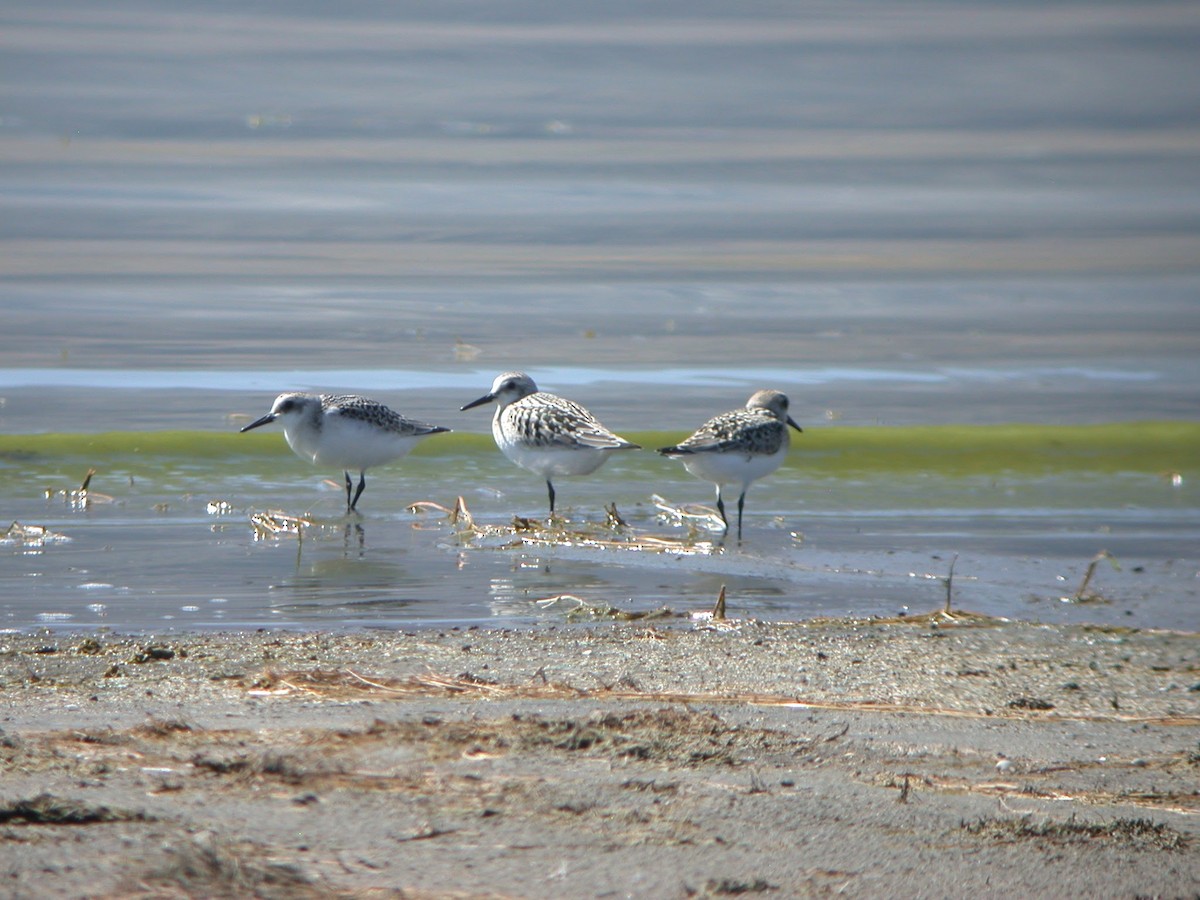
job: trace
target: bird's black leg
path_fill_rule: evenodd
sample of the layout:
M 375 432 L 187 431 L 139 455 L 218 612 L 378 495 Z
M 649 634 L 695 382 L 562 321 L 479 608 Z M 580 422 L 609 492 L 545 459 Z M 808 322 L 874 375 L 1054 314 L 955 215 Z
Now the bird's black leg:
M 358 500 L 365 488 L 365 470 L 360 473 L 360 479 L 352 502 L 350 502 L 349 507 L 350 511 L 355 511 Z M 348 480 L 348 489 L 349 487 L 349 476 L 347 476 Z
M 725 530 L 727 533 L 729 525 L 723 500 L 721 488 L 718 484 L 717 491 L 717 497 L 716 501 L 718 510 L 722 520 L 725 525 Z
M 549 510 L 551 515 L 553 515 L 555 506 L 555 490 L 550 479 L 547 479 L 548 494 L 549 500 Z
M 351 477 L 348 471 L 344 471 L 346 490 L 347 512 L 351 511 L 352 507 L 351 499 L 351 495 L 353 484 Z
M 745 496 L 745 490 L 743 490 L 738 501 L 738 541 L 741 542 L 742 538 L 742 521 Z

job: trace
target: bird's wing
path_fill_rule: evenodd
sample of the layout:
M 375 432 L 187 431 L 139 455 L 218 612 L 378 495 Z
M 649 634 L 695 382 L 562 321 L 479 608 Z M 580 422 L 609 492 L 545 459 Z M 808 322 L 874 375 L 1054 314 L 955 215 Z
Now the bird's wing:
M 515 426 L 522 438 L 538 446 L 565 449 L 637 449 L 636 445 L 611 432 L 581 405 L 557 396 L 539 392 L 509 405 L 504 412 L 511 425 Z
M 687 455 L 699 453 L 744 451 L 749 454 L 771 454 L 778 451 L 784 436 L 783 427 L 779 421 L 764 410 L 740 409 L 716 416 L 706 422 L 695 432 L 677 445 L 659 450 L 665 455 Z

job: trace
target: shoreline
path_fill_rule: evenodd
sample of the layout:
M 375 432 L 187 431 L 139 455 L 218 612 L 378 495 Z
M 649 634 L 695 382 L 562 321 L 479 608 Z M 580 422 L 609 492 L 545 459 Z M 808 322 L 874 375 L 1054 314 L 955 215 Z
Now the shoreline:
M 2 689 L 0 827 L 12 896 L 279 896 L 532 897 L 886 894 L 897 896 L 1054 895 L 1063 889 L 1098 896 L 1193 894 L 1200 886 L 1200 744 L 1200 634 L 930 617 L 901 622 L 717 623 L 693 627 L 651 621 L 514 630 L 467 627 L 394 633 L 236 632 L 150 636 L 7 634 L 0 639 Z

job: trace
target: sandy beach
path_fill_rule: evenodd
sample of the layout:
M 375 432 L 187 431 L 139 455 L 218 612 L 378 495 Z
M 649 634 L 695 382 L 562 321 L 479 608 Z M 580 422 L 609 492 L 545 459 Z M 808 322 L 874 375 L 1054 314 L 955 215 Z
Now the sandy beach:
M 3 786 L 0 792 L 1 893 L 13 897 L 416 897 L 975 896 L 1193 896 L 1200 888 L 1200 635 L 1090 627 L 1053 627 L 938 615 L 904 622 L 700 623 L 646 621 L 514 631 L 479 629 L 331 634 L 263 632 L 150 637 L 6 634 L 0 642 Z
M 1200 74 L 1198 2 L 943 3 L 501 3 L 233 4 L 8 0 L 0 35 L 0 853 L 0 898 L 225 898 L 1200 897 Z M 462 409 L 506 370 L 521 370 L 646 449 L 557 487 L 569 529 L 536 527 L 548 504 L 544 480 L 503 458 L 483 409 Z M 299 459 L 278 429 L 239 433 L 283 392 L 358 393 L 450 430 L 394 466 L 371 467 L 359 517 L 345 517 L 342 466 Z M 711 486 L 657 453 L 764 387 L 787 392 L 799 426 L 787 463 L 750 489 L 744 547 L 719 543 Z M 730 622 L 646 613 L 706 607 L 728 590 Z M 619 615 L 571 621 L 565 597 Z

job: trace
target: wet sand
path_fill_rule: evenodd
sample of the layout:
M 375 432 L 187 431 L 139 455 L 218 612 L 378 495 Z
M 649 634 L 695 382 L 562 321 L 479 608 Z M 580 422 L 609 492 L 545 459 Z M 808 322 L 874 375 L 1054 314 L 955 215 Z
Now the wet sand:
M 6 896 L 516 897 L 695 896 L 1049 896 L 1188 896 L 1200 889 L 1200 634 L 1002 623 L 963 616 L 902 622 L 710 625 L 652 620 L 592 626 L 325 634 L 263 632 L 159 637 L 7 635 L 0 639 L 3 781 L 0 790 L 0 875 Z

